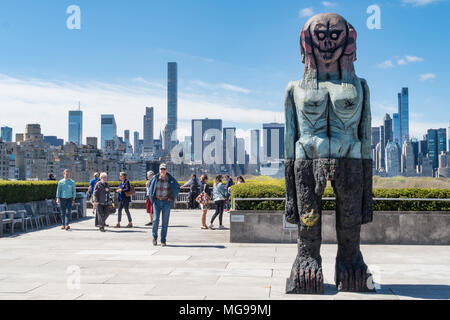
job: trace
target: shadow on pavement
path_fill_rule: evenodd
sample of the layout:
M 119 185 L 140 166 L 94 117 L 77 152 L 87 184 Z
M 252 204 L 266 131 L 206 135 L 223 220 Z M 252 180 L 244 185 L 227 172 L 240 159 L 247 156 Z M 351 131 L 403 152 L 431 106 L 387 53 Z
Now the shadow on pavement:
M 210 248 L 221 249 L 225 249 L 226 247 L 222 245 L 169 245 L 168 243 L 167 247 L 174 247 L 191 248 Z
M 450 299 L 450 285 L 420 284 L 396 284 L 394 285 L 382 285 L 382 287 L 388 287 L 395 295 L 411 297 L 412 298 L 429 299 L 433 299 L 446 300 Z

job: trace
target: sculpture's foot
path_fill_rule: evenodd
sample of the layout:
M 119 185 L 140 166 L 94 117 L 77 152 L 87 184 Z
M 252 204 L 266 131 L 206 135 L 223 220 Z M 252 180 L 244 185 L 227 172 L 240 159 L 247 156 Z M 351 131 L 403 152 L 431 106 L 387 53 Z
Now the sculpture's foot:
M 297 257 L 292 269 L 290 277 L 286 280 L 286 294 L 324 294 L 323 283 L 323 276 L 321 264 L 321 258 L 316 259 L 309 257 Z
M 364 262 L 361 255 L 356 261 L 344 261 L 337 258 L 336 262 L 335 281 L 338 291 L 343 292 L 375 292 L 375 288 L 373 283 L 372 276 L 368 271 L 368 267 Z

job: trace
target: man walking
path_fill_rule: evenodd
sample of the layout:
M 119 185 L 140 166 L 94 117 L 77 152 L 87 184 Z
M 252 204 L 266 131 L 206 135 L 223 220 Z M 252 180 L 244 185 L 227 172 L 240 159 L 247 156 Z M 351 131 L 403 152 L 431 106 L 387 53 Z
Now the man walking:
M 93 213 L 95 216 L 95 225 L 97 228 L 98 224 L 98 217 L 96 213 L 97 209 L 92 197 L 95 186 L 99 180 L 99 173 L 97 172 L 95 172 L 93 178 L 94 179 L 91 179 L 89 183 L 89 187 L 87 193 L 87 197 L 88 201 L 90 198 L 93 208 Z
M 157 245 L 158 232 L 160 216 L 162 211 L 161 245 L 166 247 L 166 240 L 168 225 L 169 225 L 170 209 L 172 204 L 175 200 L 180 190 L 180 187 L 176 179 L 167 172 L 167 167 L 164 163 L 159 166 L 159 174 L 155 175 L 149 183 L 148 196 L 151 200 L 153 204 L 154 217 L 152 229 L 153 237 L 153 246 Z
M 69 216 L 71 213 L 72 206 L 75 204 L 76 192 L 76 186 L 74 181 L 70 177 L 70 170 L 65 169 L 63 173 L 64 178 L 58 182 L 56 197 L 57 204 L 60 205 L 62 225 L 62 230 L 70 230 L 69 221 Z

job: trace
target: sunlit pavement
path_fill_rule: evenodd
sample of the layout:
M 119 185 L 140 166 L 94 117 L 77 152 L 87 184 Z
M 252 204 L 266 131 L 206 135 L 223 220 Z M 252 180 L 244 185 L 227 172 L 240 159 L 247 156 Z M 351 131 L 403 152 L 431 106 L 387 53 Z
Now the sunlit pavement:
M 94 222 L 90 209 L 87 219 L 71 224 L 71 231 L 63 231 L 56 227 L 0 239 L 0 299 L 425 299 L 450 299 L 450 246 L 410 246 L 372 245 L 362 246 L 362 252 L 375 280 L 380 286 L 375 294 L 337 293 L 333 280 L 336 245 L 322 245 L 323 268 L 325 281 L 325 296 L 284 295 L 285 284 L 296 254 L 296 244 L 229 244 L 229 230 L 200 230 L 200 211 L 177 210 L 172 211 L 166 247 L 152 245 L 151 228 L 143 226 L 148 222 L 148 216 L 144 210 L 132 210 L 134 228 L 109 229 L 104 234 L 93 226 Z M 116 224 L 117 215 L 113 215 L 107 221 L 112 226 Z M 229 214 L 224 214 L 224 225 L 229 226 Z M 121 225 L 126 226 L 127 220 L 125 214 Z M 212 210 L 208 215 L 208 221 L 212 214 Z

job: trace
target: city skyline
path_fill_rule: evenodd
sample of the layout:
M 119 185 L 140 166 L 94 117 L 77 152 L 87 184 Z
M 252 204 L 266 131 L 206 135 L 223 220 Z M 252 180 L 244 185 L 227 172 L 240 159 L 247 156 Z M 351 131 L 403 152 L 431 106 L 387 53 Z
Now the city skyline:
M 449 62 L 439 54 L 442 50 L 439 37 L 445 37 L 450 32 L 443 22 L 450 2 L 442 1 L 416 6 L 402 1 L 379 1 L 383 26 L 378 30 L 369 30 L 366 25 L 368 1 L 333 1 L 332 7 L 316 1 L 286 1 L 282 7 L 274 3 L 254 7 L 251 1 L 244 3 L 230 0 L 225 7 L 221 2 L 187 5 L 182 1 L 173 1 L 170 5 L 151 1 L 136 1 L 132 10 L 122 0 L 109 4 L 110 14 L 105 15 L 102 4 L 79 0 L 83 21 L 81 30 L 68 30 L 65 26 L 65 6 L 25 2 L 30 11 L 22 12 L 24 1 L 4 1 L 0 16 L 6 22 L 0 27 L 5 47 L 20 49 L 6 50 L 0 53 L 0 108 L 8 113 L 8 117 L 0 122 L 1 126 L 21 128 L 28 122 L 40 122 L 47 134 L 61 136 L 67 129 L 62 126 L 60 119 L 81 100 L 85 117 L 85 136 L 99 136 L 98 115 L 105 113 L 115 113 L 119 132 L 127 129 L 143 133 L 140 124 L 133 115 L 141 114 L 141 107 L 155 106 L 155 133 L 162 131 L 166 123 L 168 99 L 167 88 L 167 61 L 177 61 L 179 65 L 178 86 L 178 113 L 179 137 L 189 135 L 190 120 L 194 118 L 222 118 L 224 127 L 237 127 L 237 136 L 249 138 L 251 129 L 262 123 L 283 121 L 284 90 L 289 81 L 299 79 L 303 71 L 298 44 L 299 30 L 312 13 L 334 11 L 347 17 L 358 32 L 358 58 L 356 62 L 360 75 L 370 83 L 374 127 L 381 124 L 383 114 L 397 112 L 397 88 L 410 87 L 409 105 L 411 136 L 421 138 L 428 128 L 448 127 L 446 89 L 450 83 Z M 400 15 L 421 24 L 402 23 L 396 18 Z M 171 12 L 173 19 L 171 23 L 162 18 L 161 12 Z M 47 17 L 38 24 L 33 23 L 35 15 Z M 442 30 L 440 36 L 426 31 L 431 29 Z M 48 38 L 57 40 L 59 45 L 48 45 Z M 23 114 L 34 114 L 25 120 Z M 120 21 L 120 28 L 111 21 Z M 110 40 L 113 36 L 116 40 L 114 46 Z

